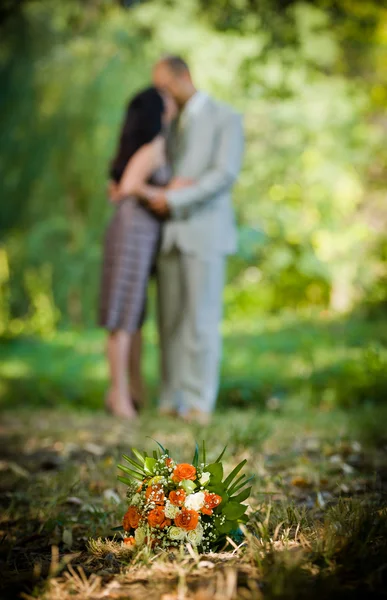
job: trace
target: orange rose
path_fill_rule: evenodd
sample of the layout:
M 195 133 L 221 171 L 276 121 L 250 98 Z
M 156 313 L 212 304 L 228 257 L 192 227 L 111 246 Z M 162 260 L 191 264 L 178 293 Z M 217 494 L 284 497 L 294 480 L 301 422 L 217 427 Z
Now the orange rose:
M 135 538 L 132 536 L 131 536 L 123 539 L 124 544 L 131 546 L 135 545 Z
M 172 479 L 177 482 L 184 480 L 196 480 L 196 468 L 189 464 L 185 463 L 181 463 L 176 466 L 172 475 Z
M 169 495 L 169 499 L 172 504 L 176 506 L 182 506 L 184 503 L 186 497 L 186 493 L 183 489 L 179 489 L 175 491 L 171 491 Z
M 205 494 L 205 505 L 206 505 L 210 508 L 215 508 L 220 505 L 222 501 L 222 497 L 214 493 L 208 492 L 206 493 Z
M 201 509 L 201 513 L 206 515 L 211 516 L 213 513 L 213 509 L 209 508 L 208 508 L 205 506 L 204 505 Z
M 197 527 L 199 518 L 199 514 L 194 510 L 183 509 L 176 517 L 174 521 L 177 526 L 182 528 L 188 531 L 193 530 Z
M 205 499 L 203 507 L 201 509 L 202 514 L 211 515 L 213 514 L 213 509 L 217 507 L 222 501 L 222 497 L 214 493 L 206 492 L 205 495 Z
M 168 468 L 169 467 L 173 464 L 173 460 L 169 457 L 165 459 L 165 464 Z
M 165 501 L 165 497 L 163 489 L 161 485 L 159 484 L 154 484 L 150 486 L 149 485 L 146 491 L 146 499 L 148 502 L 152 502 L 159 505 L 163 505 Z
M 132 528 L 137 528 L 139 524 L 141 517 L 136 507 L 132 506 L 130 506 L 124 516 L 123 521 L 123 527 L 126 532 Z
M 159 506 L 154 509 L 150 511 L 147 518 L 148 522 L 151 527 L 156 527 L 163 528 L 170 525 L 171 523 L 170 519 L 167 519 L 165 516 L 164 510 Z

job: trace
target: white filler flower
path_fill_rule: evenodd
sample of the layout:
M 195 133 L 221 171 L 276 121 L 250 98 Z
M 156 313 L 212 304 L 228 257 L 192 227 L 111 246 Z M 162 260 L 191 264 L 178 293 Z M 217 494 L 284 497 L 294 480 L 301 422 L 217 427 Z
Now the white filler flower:
M 200 545 L 201 542 L 203 537 L 203 529 L 200 523 L 199 523 L 195 530 L 194 530 L 187 532 L 186 537 L 189 542 L 193 545 L 196 546 Z
M 168 500 L 167 501 L 165 505 L 165 508 L 164 513 L 165 511 L 165 516 L 170 519 L 174 519 L 179 513 L 180 511 L 179 507 L 174 505 Z
M 182 541 L 185 537 L 185 532 L 182 528 L 174 526 L 171 526 L 168 531 L 168 535 L 171 540 L 178 541 Z
M 199 492 L 188 495 L 186 499 L 184 504 L 187 509 L 198 511 L 204 506 L 205 498 L 205 493 L 201 491 Z

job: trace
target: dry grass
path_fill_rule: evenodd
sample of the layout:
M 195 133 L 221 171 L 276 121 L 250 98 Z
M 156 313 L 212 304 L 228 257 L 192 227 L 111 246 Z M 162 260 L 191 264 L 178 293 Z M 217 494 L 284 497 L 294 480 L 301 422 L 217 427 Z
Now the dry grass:
M 217 416 L 213 424 L 204 430 L 169 420 L 155 420 L 149 413 L 134 427 L 99 414 L 65 412 L 61 410 L 37 414 L 29 412 L 4 414 L 1 495 L 0 543 L 3 576 L 1 597 L 49 600 L 74 600 L 103 598 L 161 600 L 301 599 L 346 597 L 382 597 L 387 569 L 386 441 L 379 425 L 382 414 L 375 415 L 376 429 L 368 413 L 307 412 L 293 404 L 283 413 L 230 412 Z M 194 439 L 204 437 L 215 456 L 228 441 L 225 467 L 228 471 L 243 458 L 248 458 L 248 469 L 256 474 L 250 511 L 251 521 L 240 544 L 231 543 L 228 552 L 200 556 L 190 546 L 179 552 L 152 556 L 146 548 L 136 554 L 123 545 L 111 529 L 118 524 L 125 509 L 124 487 L 116 481 L 116 465 L 122 452 L 135 445 L 151 450 L 154 444 L 147 435 L 166 443 L 179 459 L 190 460 Z

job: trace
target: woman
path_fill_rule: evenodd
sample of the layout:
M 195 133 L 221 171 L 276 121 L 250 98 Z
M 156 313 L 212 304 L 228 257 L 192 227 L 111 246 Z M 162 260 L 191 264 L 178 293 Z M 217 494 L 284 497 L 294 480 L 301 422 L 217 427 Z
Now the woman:
M 105 238 L 99 323 L 108 330 L 107 351 L 111 381 L 106 403 L 112 414 L 131 419 L 136 416 L 136 402 L 141 402 L 142 386 L 140 365 L 141 343 L 141 329 L 145 313 L 147 284 L 160 240 L 161 222 L 139 199 L 144 184 L 166 186 L 170 178 L 170 170 L 167 163 L 166 152 L 165 130 L 176 115 L 176 107 L 172 99 L 159 93 L 155 88 L 149 88 L 139 93 L 129 104 L 117 152 L 111 167 L 111 181 L 109 187 L 110 200 L 116 205 L 116 210 L 108 226 Z

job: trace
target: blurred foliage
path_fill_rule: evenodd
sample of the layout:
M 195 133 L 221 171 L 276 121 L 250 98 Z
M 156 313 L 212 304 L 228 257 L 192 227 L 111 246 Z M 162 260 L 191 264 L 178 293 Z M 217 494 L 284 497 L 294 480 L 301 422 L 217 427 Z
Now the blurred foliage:
M 235 195 L 240 234 L 240 252 L 230 263 L 226 302 L 226 321 L 284 308 L 303 309 L 314 305 L 343 311 L 365 301 L 371 313 L 387 302 L 386 209 L 385 203 L 387 164 L 385 107 L 387 100 L 387 11 L 375 0 L 317 0 L 309 3 L 286 0 L 165 0 L 118 2 L 105 0 L 28 0 L 8 4 L 1 14 L 0 67 L 1 164 L 0 335 L 14 335 L 21 332 L 49 334 L 58 322 L 75 326 L 93 324 L 98 290 L 102 235 L 111 211 L 105 199 L 107 165 L 114 149 L 126 101 L 131 94 L 149 81 L 152 62 L 165 51 L 182 53 L 190 63 L 198 85 L 244 112 L 247 144 L 244 168 Z

